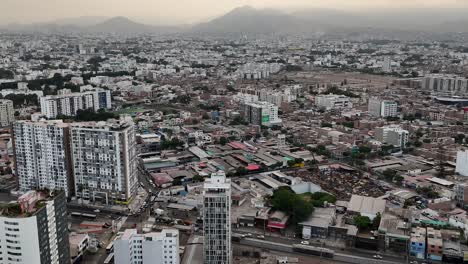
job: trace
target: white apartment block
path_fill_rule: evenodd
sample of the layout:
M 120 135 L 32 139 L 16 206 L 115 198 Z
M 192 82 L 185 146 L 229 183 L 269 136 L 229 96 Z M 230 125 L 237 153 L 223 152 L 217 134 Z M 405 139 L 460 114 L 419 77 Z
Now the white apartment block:
M 230 179 L 226 179 L 226 175 L 223 171 L 219 171 L 212 174 L 210 179 L 205 180 L 203 192 L 203 230 L 204 234 L 203 255 L 204 263 L 215 264 L 232 264 L 231 231 L 231 183 Z
M 448 95 L 464 96 L 468 95 L 468 79 L 464 77 L 453 75 L 436 74 L 432 74 L 424 77 L 422 81 L 422 89 L 435 93 L 435 94 Z
M 120 120 L 109 120 L 106 122 L 90 122 L 74 123 L 70 126 L 72 162 L 76 196 L 87 201 L 94 201 L 99 200 L 104 203 L 108 204 L 112 202 L 126 202 L 136 193 L 137 187 L 137 161 L 136 144 L 134 124 L 130 117 L 121 116 Z
M 4 99 L 1 99 L 0 102 L 0 125 L 1 127 L 5 127 L 10 125 L 13 123 L 15 119 L 14 114 L 14 110 L 13 101 Z
M 0 263 L 9 264 L 69 264 L 70 260 L 67 221 L 67 216 L 66 201 L 64 193 L 60 192 L 56 195 L 51 195 L 47 192 L 30 191 L 24 194 L 15 201 L 13 200 L 6 204 L 1 204 L 0 217 Z M 15 207 L 20 208 L 17 210 L 7 209 Z
M 165 229 L 158 233 L 138 234 L 136 229 L 128 229 L 114 241 L 114 252 L 115 264 L 179 264 L 179 232 L 175 229 Z
M 463 150 L 465 151 L 459 151 L 457 152 L 456 167 L 456 172 L 463 176 L 468 176 L 468 150 Z
M 281 125 L 283 120 L 279 118 L 278 113 L 278 106 L 274 104 L 266 102 L 260 101 L 261 102 L 243 103 L 242 107 L 244 118 L 248 123 L 261 126 L 261 125 L 266 126 Z
M 111 95 L 109 90 L 96 90 L 94 91 L 88 91 L 80 93 L 69 93 L 63 92 L 59 95 L 53 95 L 41 97 L 40 100 L 41 110 L 42 114 L 48 118 L 54 118 L 60 115 L 71 116 L 75 116 L 78 110 L 88 109 L 92 109 L 97 112 L 100 109 L 111 109 Z
M 27 121 L 17 121 L 13 126 L 13 143 L 16 160 L 15 164 L 19 185 L 20 191 L 26 191 L 38 189 L 63 190 L 67 196 L 71 196 L 73 185 L 71 180 L 71 167 L 69 157 L 69 125 L 64 123 L 60 120 L 38 121 L 37 122 Z
M 394 147 L 399 147 L 402 149 L 406 148 L 409 138 L 409 131 L 405 130 L 398 126 L 392 125 L 391 126 L 387 126 L 378 128 L 375 129 L 375 138 L 379 141 L 388 144 L 396 146 Z
M 343 95 L 339 95 L 329 94 L 327 95 L 320 95 L 315 97 L 315 103 L 318 107 L 323 108 L 327 110 L 334 109 L 348 108 L 352 108 L 352 102 L 351 102 L 349 97 Z
M 376 117 L 384 117 L 382 118 L 390 117 L 394 117 L 398 115 L 398 105 L 396 102 L 388 100 L 381 100 L 380 98 L 372 97 L 369 99 L 368 110 L 369 114 Z

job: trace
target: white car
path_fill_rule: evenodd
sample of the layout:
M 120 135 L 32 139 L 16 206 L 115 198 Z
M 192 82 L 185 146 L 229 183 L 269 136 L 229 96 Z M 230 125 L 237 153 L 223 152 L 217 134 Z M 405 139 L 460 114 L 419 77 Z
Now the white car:
M 258 235 L 257 238 L 260 239 L 265 239 L 265 236 L 263 235 Z
M 95 209 L 94 212 L 96 213 L 100 213 L 100 210 L 99 209 Z
M 309 245 L 311 243 L 308 241 L 301 241 L 301 244 L 305 245 Z
M 376 259 L 382 259 L 383 257 L 379 255 L 374 255 L 373 258 Z

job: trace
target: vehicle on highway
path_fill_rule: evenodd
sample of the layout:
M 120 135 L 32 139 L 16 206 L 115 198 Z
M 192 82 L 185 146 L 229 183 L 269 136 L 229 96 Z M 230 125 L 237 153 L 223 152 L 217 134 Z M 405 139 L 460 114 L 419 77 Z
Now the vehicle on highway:
M 100 210 L 99 209 L 95 209 L 94 212 L 96 213 L 100 213 Z
M 260 239 L 265 239 L 265 236 L 263 235 L 258 235 L 257 238 Z
M 305 245 L 309 245 L 311 243 L 308 241 L 301 241 L 301 244 Z
M 383 257 L 379 255 L 374 255 L 373 258 L 376 259 L 383 259 Z

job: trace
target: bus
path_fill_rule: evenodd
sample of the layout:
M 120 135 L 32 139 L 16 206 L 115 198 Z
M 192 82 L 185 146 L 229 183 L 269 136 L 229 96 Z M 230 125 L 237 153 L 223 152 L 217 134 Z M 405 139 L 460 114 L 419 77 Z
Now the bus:
M 71 216 L 77 217 L 81 217 L 82 215 L 82 213 L 77 212 L 73 212 L 72 211 Z
M 309 245 L 296 244 L 292 245 L 294 253 L 295 252 L 301 253 L 318 256 L 326 258 L 333 258 L 335 253 L 334 251 L 326 248 L 312 246 L 310 245 Z
M 114 253 L 110 253 L 107 257 L 104 262 L 104 264 L 110 264 L 114 262 Z
M 81 215 L 83 218 L 94 219 L 92 220 L 96 219 L 97 216 L 95 214 L 91 214 L 83 213 Z
M 86 218 L 95 220 L 97 216 L 94 214 L 90 214 L 77 212 L 73 212 L 72 211 L 71 216 L 78 217 Z

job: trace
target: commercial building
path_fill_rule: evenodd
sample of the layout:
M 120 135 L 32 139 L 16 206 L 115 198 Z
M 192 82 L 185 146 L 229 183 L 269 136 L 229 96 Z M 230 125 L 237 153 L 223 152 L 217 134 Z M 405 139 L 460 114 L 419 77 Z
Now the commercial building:
M 143 234 L 138 234 L 136 229 L 127 229 L 121 236 L 117 237 L 114 243 L 114 252 L 115 264 L 179 264 L 179 232 L 175 229 L 164 229 L 160 232 L 156 232 Z
M 411 231 L 410 244 L 410 248 L 409 250 L 410 256 L 419 259 L 425 259 L 426 257 L 426 229 L 423 227 L 413 227 Z
M 465 151 L 458 151 L 457 154 L 456 164 L 456 168 L 455 172 L 458 173 L 463 176 L 468 176 L 468 150 L 463 150 Z
M 136 193 L 137 187 L 137 163 L 136 144 L 134 124 L 130 117 L 121 116 L 120 120 L 115 120 L 111 119 L 106 122 L 93 122 L 73 123 L 70 128 L 73 171 L 76 196 L 87 201 L 94 201 L 98 200 L 106 204 L 113 203 L 125 203 Z
M 282 121 L 278 116 L 278 106 L 271 103 L 265 102 L 253 102 L 249 103 L 243 103 L 242 107 L 244 119 L 249 123 L 255 125 L 264 126 L 268 126 L 281 125 Z
M 93 91 L 88 91 L 80 93 L 71 93 L 71 90 L 64 89 L 60 95 L 53 95 L 41 97 L 40 102 L 41 110 L 42 114 L 48 118 L 55 118 L 60 115 L 69 116 L 75 116 L 78 110 L 89 109 L 96 111 L 100 109 L 111 109 L 111 95 L 109 90 L 97 89 Z
M 339 108 L 352 108 L 352 102 L 351 102 L 349 97 L 342 95 L 338 95 L 331 94 L 327 95 L 320 95 L 315 98 L 315 103 L 317 107 L 324 108 L 327 110 Z
M 400 147 L 401 149 L 405 148 L 408 142 L 409 138 L 409 131 L 405 130 L 398 126 L 391 125 L 389 126 L 381 127 L 375 129 L 375 138 L 379 141 L 383 143 L 393 145 L 396 147 Z
M 398 115 L 398 105 L 396 102 L 387 100 L 381 100 L 380 98 L 372 97 L 369 99 L 368 110 L 369 114 L 376 117 L 394 117 Z
M 69 125 L 64 123 L 60 120 L 38 121 L 37 122 L 27 121 L 18 121 L 13 126 L 13 144 L 16 161 L 15 166 L 20 191 L 26 191 L 38 189 L 63 190 L 66 196 L 70 196 L 73 192 L 73 185 L 70 160 L 69 137 Z
M 352 195 L 352 196 L 348 204 L 347 211 L 348 213 L 358 215 L 366 216 L 373 220 L 378 214 L 382 215 L 385 210 L 386 200 L 371 197 L 356 195 Z
M 3 127 L 10 126 L 14 121 L 15 120 L 14 115 L 14 110 L 13 101 L 4 99 L 1 99 L 0 102 L 0 126 Z
M 422 81 L 422 89 L 436 94 L 452 96 L 464 96 L 468 95 L 468 79 L 464 77 L 454 75 L 432 74 L 434 75 L 429 75 L 424 77 Z
M 15 201 L 0 205 L 0 263 L 39 264 L 49 264 L 53 263 L 62 264 L 70 264 L 69 243 L 67 224 L 67 214 L 65 193 L 61 192 L 56 193 L 47 191 L 29 191 L 20 197 Z
M 203 256 L 205 264 L 228 264 L 232 263 L 231 230 L 231 184 L 230 179 L 226 179 L 226 175 L 223 171 L 219 171 L 212 174 L 210 179 L 205 180 L 203 192 L 203 223 L 204 239 Z

